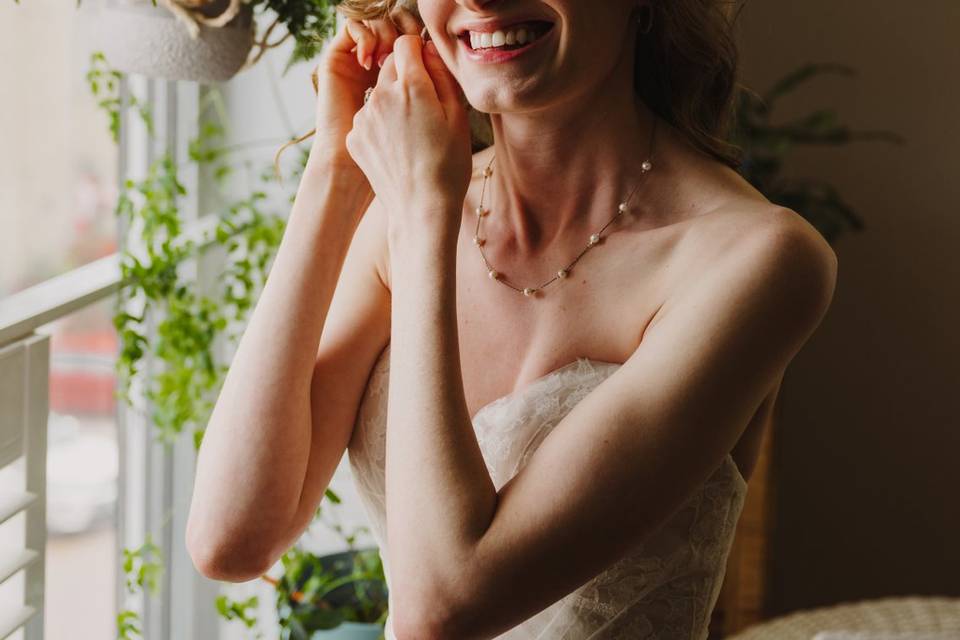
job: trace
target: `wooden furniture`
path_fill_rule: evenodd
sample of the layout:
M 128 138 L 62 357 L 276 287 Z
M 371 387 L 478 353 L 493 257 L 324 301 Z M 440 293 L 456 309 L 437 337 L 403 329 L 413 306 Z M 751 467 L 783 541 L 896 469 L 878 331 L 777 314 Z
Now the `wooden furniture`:
M 763 620 L 767 590 L 767 569 L 769 565 L 769 546 L 772 523 L 775 494 L 771 462 L 775 427 L 779 422 L 780 399 L 775 403 L 771 422 L 764 431 L 761 449 L 757 464 L 748 482 L 748 490 L 735 537 L 728 559 L 724 582 L 712 615 L 709 638 L 713 640 L 727 637 Z

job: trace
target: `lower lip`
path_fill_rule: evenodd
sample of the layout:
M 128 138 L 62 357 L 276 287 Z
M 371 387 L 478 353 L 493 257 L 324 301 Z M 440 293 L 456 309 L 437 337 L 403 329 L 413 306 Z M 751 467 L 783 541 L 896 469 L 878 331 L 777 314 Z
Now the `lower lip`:
M 459 40 L 466 53 L 471 59 L 481 63 L 501 63 L 518 57 L 534 49 L 550 36 L 553 31 L 552 26 L 548 31 L 539 36 L 534 42 L 520 48 L 508 50 L 492 49 L 473 50 L 466 40 L 462 39 Z

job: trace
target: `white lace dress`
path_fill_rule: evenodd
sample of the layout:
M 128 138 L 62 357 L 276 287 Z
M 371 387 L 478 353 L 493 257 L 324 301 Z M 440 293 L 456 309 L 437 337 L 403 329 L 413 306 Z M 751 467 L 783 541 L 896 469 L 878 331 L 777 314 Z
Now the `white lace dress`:
M 655 533 L 629 553 L 589 581 L 525 621 L 496 637 L 503 640 L 681 640 L 702 640 L 707 637 L 710 614 L 718 596 L 730 547 L 748 486 L 729 454 L 700 490 Z M 492 479 L 497 490 L 518 472 L 555 425 L 587 394 L 618 368 L 620 364 L 580 358 L 481 408 L 474 418 L 474 429 Z M 348 455 L 357 488 L 380 551 L 389 588 L 385 511 L 385 445 L 389 360 L 389 344 L 374 365 L 363 397 Z M 388 615 L 385 633 L 387 640 L 396 640 Z

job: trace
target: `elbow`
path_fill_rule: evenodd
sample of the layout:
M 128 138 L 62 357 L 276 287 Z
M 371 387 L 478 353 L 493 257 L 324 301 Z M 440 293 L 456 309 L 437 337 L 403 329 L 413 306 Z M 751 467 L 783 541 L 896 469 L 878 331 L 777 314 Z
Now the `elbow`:
M 442 625 L 438 625 L 427 620 L 408 613 L 409 614 L 393 616 L 392 624 L 395 636 L 399 640 L 444 640 L 451 639 L 455 636 L 448 635 L 441 629 Z
M 420 606 L 410 606 L 405 603 L 398 601 L 391 611 L 391 623 L 397 640 L 462 640 L 468 636 L 463 634 L 463 629 L 455 628 L 454 617 L 447 614 L 446 610 L 439 605 L 439 599 Z
M 185 540 L 186 549 L 197 571 L 205 577 L 213 580 L 238 583 L 256 579 L 263 575 L 273 566 L 275 559 L 273 553 L 259 545 L 222 539 L 215 536 L 199 533 L 188 525 Z

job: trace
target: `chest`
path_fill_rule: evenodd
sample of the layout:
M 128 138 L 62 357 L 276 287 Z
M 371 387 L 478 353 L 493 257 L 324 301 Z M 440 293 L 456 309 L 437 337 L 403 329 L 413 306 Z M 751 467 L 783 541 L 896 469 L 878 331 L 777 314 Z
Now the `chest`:
M 674 286 L 670 265 L 676 258 L 676 238 L 621 232 L 607 237 L 578 260 L 566 278 L 558 278 L 542 286 L 577 255 L 559 251 L 535 260 L 519 261 L 506 252 L 486 247 L 482 256 L 468 234 L 462 234 L 457 260 L 457 322 L 464 390 L 470 415 L 493 400 L 517 390 L 580 357 L 621 364 L 639 347 L 644 331 Z M 544 287 L 531 297 L 489 277 L 489 265 L 494 267 L 511 286 Z

